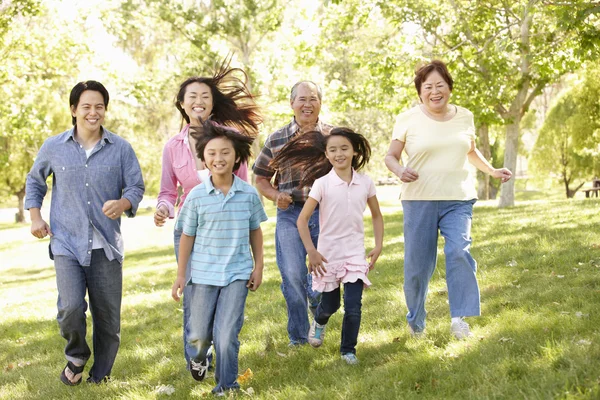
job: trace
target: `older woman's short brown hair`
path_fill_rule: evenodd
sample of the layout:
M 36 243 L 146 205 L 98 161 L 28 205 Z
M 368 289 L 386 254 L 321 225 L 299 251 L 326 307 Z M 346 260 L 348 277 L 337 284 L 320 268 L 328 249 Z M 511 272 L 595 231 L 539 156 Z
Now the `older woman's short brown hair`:
M 444 62 L 437 60 L 432 60 L 431 62 L 421 67 L 416 71 L 414 81 L 417 92 L 420 97 L 421 87 L 422 83 L 428 76 L 430 74 L 435 71 L 439 73 L 444 80 L 448 85 L 451 92 L 453 89 L 453 80 Z

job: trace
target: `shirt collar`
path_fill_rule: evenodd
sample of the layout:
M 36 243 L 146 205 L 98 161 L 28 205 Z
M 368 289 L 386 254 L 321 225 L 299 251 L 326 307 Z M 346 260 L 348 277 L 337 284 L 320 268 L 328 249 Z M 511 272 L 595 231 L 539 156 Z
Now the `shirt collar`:
M 175 140 L 183 141 L 184 144 L 189 145 L 189 131 L 190 125 L 188 124 L 183 127 L 183 128 L 180 132 L 175 138 Z
M 229 192 L 235 192 L 243 190 L 242 184 L 242 180 L 238 177 L 232 173 L 233 177 L 233 182 Z M 212 175 L 209 175 L 209 179 L 206 179 L 203 183 L 205 184 L 207 193 L 209 194 L 218 192 L 217 191 L 217 190 L 212 183 Z
M 339 177 L 335 171 L 336 170 L 332 168 L 330 172 L 328 174 L 330 180 L 332 181 L 333 185 L 338 186 L 343 184 L 347 184 L 346 182 Z M 357 178 L 357 174 L 355 170 L 353 168 L 352 171 L 352 179 L 350 183 L 350 185 L 355 184 L 360 184 L 360 183 Z
M 113 136 L 115 134 L 111 132 L 107 129 L 102 126 L 102 128 L 101 126 L 102 132 L 101 141 L 112 143 L 114 143 L 114 140 Z M 75 137 L 74 137 L 76 130 L 76 126 L 73 126 L 68 132 L 67 130 L 67 134 L 64 138 L 64 142 L 69 141 L 67 140 L 71 139 L 75 142 Z
M 291 122 L 290 125 L 290 130 L 295 134 L 297 134 L 300 130 L 300 126 L 295 119 L 295 117 L 293 117 Z M 323 131 L 323 127 L 320 119 L 318 119 L 316 123 L 316 129 L 319 133 Z

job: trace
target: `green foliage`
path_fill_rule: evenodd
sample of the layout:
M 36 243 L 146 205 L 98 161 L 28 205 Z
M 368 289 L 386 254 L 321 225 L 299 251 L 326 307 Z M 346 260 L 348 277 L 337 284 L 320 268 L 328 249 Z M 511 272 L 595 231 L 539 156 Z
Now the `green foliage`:
M 532 160 L 536 173 L 544 176 L 550 174 L 560 179 L 564 184 L 567 197 L 571 197 L 580 187 L 595 176 L 600 176 L 600 106 L 597 101 L 600 96 L 600 84 L 597 79 L 600 69 L 590 66 L 585 72 L 584 79 L 581 83 L 560 98 L 548 114 L 539 134 L 532 156 Z
M 257 293 L 249 293 L 241 335 L 239 374 L 250 368 L 254 377 L 241 385 L 243 390 L 254 394 L 239 393 L 233 398 L 282 399 L 595 399 L 599 397 L 600 348 L 597 341 L 600 318 L 596 308 L 600 298 L 599 200 L 537 201 L 502 210 L 479 204 L 474 209 L 472 254 L 477 261 L 482 304 L 482 316 L 468 319 L 475 336 L 463 342 L 451 339 L 442 241 L 440 240 L 438 265 L 431 282 L 427 304 L 427 335 L 422 341 L 410 338 L 406 324 L 402 272 L 403 258 L 402 217 L 396 188 L 378 193 L 383 208 L 386 227 L 384 250 L 370 278 L 373 284 L 363 295 L 362 318 L 357 354 L 360 364 L 351 367 L 339 360 L 339 344 L 343 314 L 341 310 L 331 318 L 323 346 L 315 350 L 309 346 L 288 349 L 285 302 L 280 290 L 281 277 L 275 264 L 274 221 L 265 223 L 265 277 Z M 31 237 L 28 227 L 0 224 L 0 297 L 4 304 L 0 328 L 0 397 L 14 399 L 49 398 L 113 399 L 182 399 L 210 397 L 215 375 L 210 372 L 205 382 L 195 382 L 185 368 L 181 338 L 182 304 L 173 302 L 170 292 L 176 269 L 172 245 L 172 227 L 154 228 L 151 214 L 122 221 L 127 254 L 124 266 L 121 345 L 109 384 L 68 387 L 59 382 L 59 373 L 64 366 L 63 343 L 56 322 L 56 285 L 53 264 L 47 257 L 47 241 Z M 366 218 L 367 246 L 373 245 L 370 221 Z M 160 393 L 161 387 L 172 387 L 175 391 L 169 396 Z M 84 379 L 92 365 L 87 363 Z

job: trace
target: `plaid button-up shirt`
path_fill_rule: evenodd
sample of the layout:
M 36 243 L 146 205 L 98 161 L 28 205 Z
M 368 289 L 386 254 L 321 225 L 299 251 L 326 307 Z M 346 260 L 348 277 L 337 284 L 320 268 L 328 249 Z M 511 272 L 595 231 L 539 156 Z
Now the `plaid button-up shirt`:
M 275 170 L 270 166 L 270 162 L 287 143 L 300 133 L 300 127 L 293 118 L 290 123 L 271 134 L 266 140 L 263 148 L 257 157 L 253 167 L 253 171 L 255 175 L 271 180 L 275 174 L 277 174 L 274 184 L 278 191 L 282 192 L 289 193 L 294 201 L 303 202 L 307 200 L 310 189 L 310 187 L 299 187 L 302 171 L 296 170 L 284 164 L 279 170 Z M 333 126 L 323 122 L 319 121 L 314 129 L 324 134 L 329 134 Z

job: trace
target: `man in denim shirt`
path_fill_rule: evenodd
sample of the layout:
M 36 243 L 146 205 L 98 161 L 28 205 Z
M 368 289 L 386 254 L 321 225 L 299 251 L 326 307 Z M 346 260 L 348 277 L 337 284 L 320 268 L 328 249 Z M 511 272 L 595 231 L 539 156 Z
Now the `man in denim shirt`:
M 120 228 L 121 214 L 134 217 L 144 192 L 144 185 L 138 160 L 130 144 L 102 126 L 110 95 L 101 83 L 94 81 L 79 82 L 71 91 L 70 100 L 73 128 L 45 141 L 27 178 L 25 208 L 29 210 L 32 223 L 31 232 L 37 238 L 50 237 L 50 258 L 54 260 L 58 291 L 58 321 L 61 334 L 67 341 L 65 353 L 68 362 L 61 374 L 61 381 L 69 386 L 81 383 L 83 369 L 91 354 L 86 338 L 86 311 L 88 306 L 84 298 L 87 288 L 94 329 L 93 337 L 94 363 L 89 372 L 88 382 L 99 383 L 108 380 L 120 343 L 120 313 L 122 290 L 123 243 Z M 52 200 L 50 210 L 50 227 L 42 218 L 40 210 L 47 191 L 46 179 L 52 174 Z

